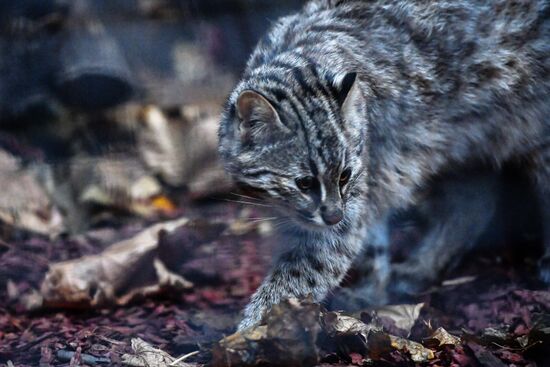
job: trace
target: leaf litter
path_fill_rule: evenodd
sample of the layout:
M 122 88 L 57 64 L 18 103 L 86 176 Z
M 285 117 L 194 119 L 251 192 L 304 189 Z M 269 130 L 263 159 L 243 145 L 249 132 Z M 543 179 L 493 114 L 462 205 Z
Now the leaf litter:
M 538 288 L 530 276 L 496 262 L 473 277 L 470 268 L 455 277 L 459 280 L 418 298 L 419 303 L 401 304 L 367 310 L 353 315 L 328 310 L 310 300 L 288 300 L 273 308 L 259 327 L 234 333 L 241 309 L 260 282 L 272 256 L 273 241 L 263 223 L 247 220 L 260 214 L 231 203 L 209 205 L 210 215 L 206 221 L 190 211 L 182 218 L 147 226 L 130 225 L 117 230 L 91 231 L 85 235 L 54 239 L 32 236 L 14 243 L 0 244 L 0 296 L 7 301 L 0 303 L 0 363 L 22 366 L 99 365 L 261 366 L 272 365 L 308 366 L 367 365 L 400 366 L 542 366 L 548 363 L 550 291 Z

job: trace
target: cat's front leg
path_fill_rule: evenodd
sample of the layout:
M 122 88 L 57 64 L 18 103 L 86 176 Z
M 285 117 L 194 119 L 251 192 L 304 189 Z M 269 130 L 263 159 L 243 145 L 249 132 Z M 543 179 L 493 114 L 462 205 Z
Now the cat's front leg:
M 309 233 L 287 237 L 290 244 L 289 248 L 280 255 L 263 283 L 253 296 L 244 313 L 244 318 L 239 325 L 239 331 L 258 324 L 265 313 L 274 305 L 287 298 L 302 298 L 311 294 L 315 301 L 321 301 L 329 291 L 338 285 L 348 270 L 354 258 L 358 253 L 364 240 L 363 230 L 359 228 L 354 229 L 347 229 L 339 233 L 335 231 L 328 234 L 320 233 Z

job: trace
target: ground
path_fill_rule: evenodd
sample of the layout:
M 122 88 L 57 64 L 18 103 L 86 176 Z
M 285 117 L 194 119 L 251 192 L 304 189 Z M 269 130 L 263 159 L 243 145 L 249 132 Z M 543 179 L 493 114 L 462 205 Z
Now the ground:
M 97 229 L 80 236 L 59 238 L 52 241 L 40 236 L 25 234 L 0 242 L 0 364 L 20 366 L 69 366 L 105 364 L 112 366 L 122 366 L 121 355 L 131 351 L 130 340 L 138 337 L 176 357 L 195 351 L 200 352 L 186 359 L 188 363 L 209 364 L 212 360 L 212 348 L 223 337 L 232 334 L 239 319 L 239 313 L 249 296 L 260 283 L 269 263 L 275 241 L 255 230 L 245 230 L 204 242 L 184 233 L 179 235 L 194 249 L 176 271 L 194 284 L 193 288 L 180 292 L 171 292 L 136 300 L 127 306 L 96 309 L 41 309 L 27 312 L 30 290 L 39 288 L 50 263 L 101 252 L 107 245 L 135 233 L 147 223 L 134 223 L 117 228 Z M 430 332 L 440 327 L 461 338 L 460 345 L 436 349 L 435 358 L 420 365 L 467 366 L 549 366 L 550 361 L 547 355 L 549 327 L 550 293 L 536 278 L 535 258 L 521 257 L 514 252 L 504 256 L 494 253 L 473 256 L 455 274 L 456 284 L 449 282 L 418 297 L 417 301 L 425 304 L 411 332 L 410 339 L 424 342 Z M 337 339 L 320 335 L 317 340 L 319 366 L 348 365 L 415 365 L 408 357 L 393 352 L 373 359 L 370 352 L 366 354 L 336 343 Z M 229 222 L 238 216 L 254 218 L 258 215 L 235 204 L 219 202 L 202 205 L 184 213 L 191 217 Z M 385 322 L 385 331 L 394 334 L 400 334 L 390 323 Z M 368 313 L 363 313 L 359 318 L 368 323 Z M 199 231 L 208 230 L 208 223 Z

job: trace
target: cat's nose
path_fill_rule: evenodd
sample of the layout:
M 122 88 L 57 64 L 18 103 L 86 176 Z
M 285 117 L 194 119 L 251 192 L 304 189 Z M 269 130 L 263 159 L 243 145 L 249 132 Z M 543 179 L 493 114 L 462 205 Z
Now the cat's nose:
M 326 206 L 321 206 L 320 210 L 321 212 L 321 216 L 326 225 L 335 225 L 339 223 L 343 218 L 343 211 L 339 208 L 335 207 L 333 208 L 329 208 Z

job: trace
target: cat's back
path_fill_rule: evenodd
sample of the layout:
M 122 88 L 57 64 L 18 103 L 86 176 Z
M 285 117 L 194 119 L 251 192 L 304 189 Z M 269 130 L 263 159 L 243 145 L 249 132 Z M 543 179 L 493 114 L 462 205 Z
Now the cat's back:
M 528 57 L 539 63 L 550 54 L 550 0 L 424 0 L 312 0 L 300 12 L 280 19 L 259 44 L 248 64 L 248 69 L 260 66 L 281 54 L 296 51 L 310 54 L 313 59 L 327 57 L 339 58 L 337 54 L 343 50 L 349 50 L 347 57 L 360 61 L 370 57 L 377 57 L 377 52 L 389 58 L 388 63 L 394 64 L 409 56 L 423 57 L 426 63 L 438 63 L 439 71 L 444 71 L 464 73 L 464 67 L 484 57 L 494 58 L 506 54 L 514 53 L 519 57 Z
M 315 0 L 308 3 L 300 12 L 280 19 L 258 45 L 247 64 L 244 81 L 250 76 L 253 81 L 265 75 L 285 78 L 291 68 L 307 68 L 316 64 L 337 76 L 356 71 L 362 80 L 368 80 L 376 95 L 397 96 L 423 107 L 430 106 L 458 119 L 466 114 L 488 109 L 506 100 L 519 106 L 524 102 L 550 95 L 550 0 L 371 0 Z

